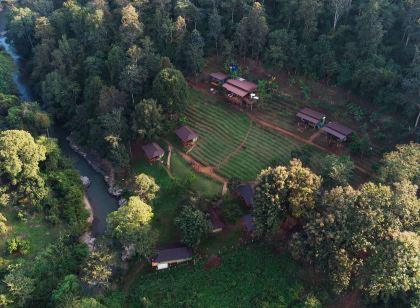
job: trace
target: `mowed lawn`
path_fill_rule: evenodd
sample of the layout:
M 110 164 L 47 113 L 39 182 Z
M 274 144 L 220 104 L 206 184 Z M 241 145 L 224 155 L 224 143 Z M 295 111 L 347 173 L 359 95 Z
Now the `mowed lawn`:
M 290 139 L 268 129 L 263 128 L 250 120 L 245 113 L 242 113 L 215 96 L 208 96 L 194 89 L 190 93 L 190 103 L 187 111 L 188 123 L 199 135 L 199 141 L 197 145 L 190 153 L 195 159 L 206 165 L 214 166 L 220 174 L 226 177 L 238 177 L 243 180 L 254 180 L 260 171 L 274 161 L 285 164 L 290 160 L 292 150 L 301 148 L 303 144 L 295 140 Z
M 181 265 L 169 270 L 147 274 L 140 277 L 130 293 L 126 303 L 126 307 L 138 307 L 139 303 L 147 303 L 151 307 L 300 307 L 304 307 L 303 301 L 308 294 L 313 294 L 320 300 L 324 301 L 328 299 L 327 294 L 321 290 L 316 290 L 314 286 L 303 282 L 307 272 L 285 254 L 276 254 L 261 245 L 251 245 L 232 249 L 221 255 L 221 266 L 206 270 L 204 266 L 205 261 L 198 262 L 194 265 Z

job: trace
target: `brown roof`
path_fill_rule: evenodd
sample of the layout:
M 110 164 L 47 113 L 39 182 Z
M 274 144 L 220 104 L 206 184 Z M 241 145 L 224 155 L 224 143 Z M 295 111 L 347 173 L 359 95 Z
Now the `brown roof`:
M 228 91 L 235 94 L 236 95 L 240 97 L 244 97 L 249 93 L 245 91 L 230 84 L 226 83 L 224 85 L 223 83 L 223 88 L 224 88 Z
M 256 84 L 246 80 L 242 80 L 230 79 L 226 82 L 249 93 L 254 91 L 257 89 L 257 85 Z
M 164 249 L 160 249 L 158 250 L 158 254 L 154 261 L 160 263 L 171 262 L 183 260 L 190 259 L 192 258 L 193 254 L 191 249 L 185 246 L 181 246 L 179 247 L 170 248 Z
M 326 126 L 329 128 L 334 130 L 342 134 L 343 135 L 347 136 L 351 134 L 353 132 L 352 129 L 349 128 L 339 123 L 335 122 L 329 122 Z
M 220 81 L 223 81 L 229 78 L 229 76 L 225 74 L 220 72 L 215 72 L 217 73 L 211 73 L 210 75 L 211 77 Z
M 326 126 L 325 125 L 322 129 L 322 131 L 323 131 L 343 141 L 346 139 L 346 136 Z
M 320 121 L 319 120 L 312 117 L 308 115 L 304 114 L 300 112 L 299 112 L 295 115 L 298 117 L 303 120 L 309 121 L 310 122 L 316 124 Z
M 210 221 L 213 229 L 222 229 L 224 226 L 223 222 L 221 220 L 218 212 L 217 209 L 213 208 L 212 208 L 208 210 L 209 218 Z
M 164 150 L 156 143 L 149 143 L 151 144 L 144 145 L 142 148 L 145 154 L 148 159 L 153 159 L 161 156 L 164 154 Z
M 322 118 L 326 116 L 325 114 L 318 112 L 309 108 L 304 108 L 300 110 L 298 114 L 303 114 L 317 120 L 317 122 L 322 119 Z
M 175 134 L 182 140 L 180 141 L 186 142 L 190 141 L 198 137 L 198 134 L 193 131 L 189 126 L 185 125 L 183 126 L 182 126 L 176 130 L 175 129 Z

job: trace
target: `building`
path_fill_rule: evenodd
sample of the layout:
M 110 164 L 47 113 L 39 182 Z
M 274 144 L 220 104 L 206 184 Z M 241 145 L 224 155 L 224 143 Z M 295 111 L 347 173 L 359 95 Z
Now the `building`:
M 158 249 L 156 258 L 152 259 L 152 266 L 157 268 L 158 270 L 165 269 L 169 267 L 169 265 L 176 264 L 189 261 L 193 259 L 193 253 L 191 249 L 186 246 L 180 245 L 174 246 L 176 247 Z
M 198 134 L 193 131 L 189 126 L 185 125 L 183 126 L 182 126 L 176 130 L 175 129 L 175 133 L 183 144 L 183 145 L 188 146 L 190 146 L 197 142 L 198 138 Z
M 340 142 L 345 142 L 350 135 L 351 135 L 353 131 L 349 128 L 339 123 L 335 122 L 330 122 L 322 128 L 322 132 L 329 138 L 331 138 Z
M 143 146 L 142 148 L 144 152 L 146 157 L 150 163 L 157 161 L 163 158 L 164 154 L 165 154 L 164 150 L 156 143 L 151 143 Z
M 258 101 L 258 97 L 254 93 L 257 89 L 257 84 L 253 83 L 242 78 L 238 79 L 229 79 L 223 84 L 223 88 L 227 91 L 227 100 L 232 103 L 239 105 L 241 105 L 244 103 L 248 106 L 250 106 L 252 111 L 253 104 Z
M 255 226 L 254 220 L 252 216 L 248 214 L 249 215 L 245 215 L 242 219 L 243 227 L 244 229 L 247 233 L 252 234 L 255 230 L 256 227 Z
M 250 184 L 243 184 L 238 187 L 238 194 L 241 199 L 247 207 L 251 208 L 253 207 L 254 187 Z
M 210 208 L 207 212 L 211 227 L 211 232 L 213 233 L 217 233 L 222 231 L 224 227 L 224 225 L 220 218 L 219 209 L 217 208 Z
M 300 120 L 300 121 L 306 125 L 309 125 L 313 127 L 317 127 L 319 128 L 323 126 L 326 118 L 326 115 L 322 113 L 313 110 L 309 108 L 302 108 L 296 115 Z
M 211 80 L 211 84 L 217 87 L 223 85 L 229 77 L 228 75 L 220 72 L 215 72 L 217 73 L 211 73 L 210 76 Z

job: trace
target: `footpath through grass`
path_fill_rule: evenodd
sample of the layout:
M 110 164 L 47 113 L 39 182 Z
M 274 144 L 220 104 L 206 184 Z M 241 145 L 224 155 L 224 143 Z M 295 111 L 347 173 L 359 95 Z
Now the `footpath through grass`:
M 265 168 L 273 162 L 285 164 L 291 159 L 291 151 L 302 148 L 304 144 L 300 142 L 281 135 L 268 129 L 263 128 L 250 120 L 247 115 L 236 110 L 215 96 L 207 96 L 193 88 L 190 92 L 190 103 L 187 111 L 188 123 L 199 135 L 199 141 L 197 145 L 189 154 L 204 164 L 214 166 L 220 174 L 228 178 L 236 176 L 243 180 L 253 180 L 260 173 L 261 169 Z
M 308 294 L 314 294 L 318 299 L 327 300 L 326 292 L 316 290 L 314 286 L 304 283 L 304 278 L 308 273 L 287 255 L 283 254 L 279 255 L 260 245 L 256 246 L 252 245 L 230 250 L 221 256 L 222 262 L 220 267 L 209 269 L 204 268 L 205 261 L 201 261 L 194 265 L 181 265 L 166 271 L 149 273 L 140 277 L 130 293 L 126 303 L 128 307 L 138 307 L 139 303 L 143 303 L 150 307 L 285 307 L 304 307 L 303 302 Z

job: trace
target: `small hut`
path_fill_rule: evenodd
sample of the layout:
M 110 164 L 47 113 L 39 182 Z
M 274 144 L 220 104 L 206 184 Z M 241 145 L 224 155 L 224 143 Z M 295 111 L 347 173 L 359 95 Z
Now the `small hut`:
M 217 73 L 212 73 L 210 74 L 211 84 L 216 87 L 223 85 L 229 77 L 228 75 L 221 72 L 215 72 Z
M 256 226 L 255 228 L 254 218 L 251 215 L 247 214 L 249 215 L 245 215 L 242 219 L 243 227 L 246 232 L 250 234 L 252 234 L 255 230 Z
M 150 163 L 152 163 L 159 160 L 163 157 L 165 153 L 163 149 L 156 143 L 151 143 L 143 146 L 142 148 L 144 152 L 146 157 Z
M 310 126 L 319 128 L 322 127 L 325 121 L 326 115 L 322 113 L 316 111 L 309 108 L 302 108 L 296 115 L 299 120 L 306 125 L 310 125 Z
M 193 258 L 193 253 L 191 249 L 185 246 L 177 246 L 175 247 L 158 249 L 156 258 L 152 259 L 152 266 L 157 268 L 159 270 L 168 268 L 172 264 L 176 264 L 189 261 Z
M 350 135 L 351 135 L 353 131 L 349 128 L 339 123 L 335 122 L 329 122 L 327 125 L 322 128 L 322 132 L 329 138 L 336 140 L 339 142 L 345 142 Z
M 215 208 L 212 208 L 208 210 L 208 216 L 211 227 L 211 232 L 213 233 L 217 233 L 222 231 L 224 227 L 224 225 L 222 221 L 221 220 L 219 213 L 219 209 Z
M 258 101 L 258 97 L 254 93 L 257 89 L 257 84 L 253 83 L 242 78 L 237 79 L 229 79 L 222 85 L 228 93 L 227 96 L 227 100 L 232 103 L 240 105 L 244 103 L 252 108 L 255 102 Z
M 189 126 L 185 125 L 183 126 L 182 126 L 176 130 L 175 129 L 175 133 L 183 144 L 185 146 L 190 146 L 197 142 L 198 138 L 198 134 L 193 131 Z
M 253 207 L 254 187 L 250 184 L 243 184 L 238 187 L 238 194 L 241 199 L 245 205 L 249 208 L 251 208 Z

